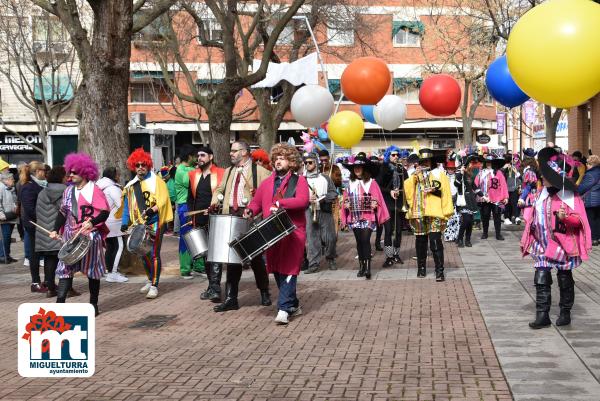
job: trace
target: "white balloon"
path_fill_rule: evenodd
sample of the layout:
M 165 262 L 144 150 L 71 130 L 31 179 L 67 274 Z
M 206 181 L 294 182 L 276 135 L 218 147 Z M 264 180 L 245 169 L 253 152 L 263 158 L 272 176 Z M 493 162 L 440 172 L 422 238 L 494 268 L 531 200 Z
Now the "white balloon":
M 374 116 L 377 123 L 379 125 L 385 130 L 393 130 L 399 127 L 404 121 L 406 117 L 406 106 L 403 100 L 399 97 L 395 95 L 385 95 L 374 108 Z
M 291 101 L 291 111 L 296 121 L 308 128 L 319 126 L 330 118 L 334 110 L 334 99 L 328 89 L 318 85 L 307 85 L 297 90 Z

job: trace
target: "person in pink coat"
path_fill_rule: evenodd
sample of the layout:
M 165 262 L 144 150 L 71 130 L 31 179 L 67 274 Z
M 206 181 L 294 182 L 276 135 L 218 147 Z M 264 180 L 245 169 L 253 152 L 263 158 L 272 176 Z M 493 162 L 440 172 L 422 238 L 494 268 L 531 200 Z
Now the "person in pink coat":
M 559 305 L 560 311 L 556 326 L 568 325 L 571 321 L 570 311 L 574 303 L 574 283 L 572 271 L 587 259 L 592 245 L 590 228 L 582 199 L 576 192 L 577 187 L 569 177 L 572 167 L 567 164 L 563 154 L 554 148 L 548 147 L 539 151 L 538 158 L 543 185 L 543 189 L 537 192 L 524 212 L 526 224 L 520 244 L 523 257 L 530 254 L 534 261 L 535 274 L 534 281 L 536 288 L 536 319 L 528 324 L 533 330 L 551 326 L 549 315 L 551 300 L 552 269 L 556 269 L 560 296 Z
M 505 240 L 501 233 L 502 214 L 509 197 L 506 180 L 501 170 L 504 164 L 504 158 L 499 158 L 489 157 L 485 159 L 485 167 L 479 172 L 474 181 L 476 193 L 481 212 L 481 218 L 483 229 L 481 239 L 488 239 L 489 222 L 490 216 L 493 216 L 494 227 L 497 240 Z
M 285 210 L 296 228 L 292 233 L 282 239 L 266 251 L 267 271 L 273 274 L 279 289 L 278 306 L 278 313 L 274 321 L 280 324 L 288 324 L 290 316 L 296 316 L 302 313 L 296 291 L 297 280 L 304 254 L 304 246 L 306 238 L 306 224 L 305 211 L 309 204 L 309 189 L 305 177 L 296 174 L 301 165 L 301 156 L 296 148 L 286 143 L 275 144 L 271 151 L 271 160 L 274 171 L 272 175 L 261 183 L 257 189 L 254 197 L 244 212 L 244 217 L 248 218 L 262 212 L 263 219 L 280 209 Z
M 352 229 L 355 236 L 359 260 L 359 270 L 356 276 L 371 279 L 371 247 L 370 240 L 372 232 L 377 230 L 377 225 L 384 224 L 390 217 L 387 207 L 379 186 L 372 177 L 377 175 L 377 166 L 370 161 L 364 152 L 360 152 L 343 166 L 351 171 L 350 181 L 347 189 L 343 194 L 343 207 L 341 215 L 342 225 Z

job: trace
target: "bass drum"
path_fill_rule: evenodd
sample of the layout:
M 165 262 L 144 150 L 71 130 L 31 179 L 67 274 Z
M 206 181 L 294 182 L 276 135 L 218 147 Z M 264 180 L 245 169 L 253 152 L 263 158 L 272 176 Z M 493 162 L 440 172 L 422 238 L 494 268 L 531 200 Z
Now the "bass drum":
M 250 224 L 248 220 L 241 217 L 226 215 L 209 215 L 209 238 L 208 245 L 207 262 L 212 263 L 237 264 L 241 264 L 242 261 L 239 255 L 228 245 L 232 240 L 246 232 Z

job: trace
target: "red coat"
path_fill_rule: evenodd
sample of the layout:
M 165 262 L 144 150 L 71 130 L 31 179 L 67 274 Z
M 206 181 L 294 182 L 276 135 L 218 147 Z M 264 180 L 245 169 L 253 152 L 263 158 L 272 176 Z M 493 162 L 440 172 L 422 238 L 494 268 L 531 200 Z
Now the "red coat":
M 298 275 L 303 258 L 306 235 L 306 222 L 305 211 L 309 204 L 309 189 L 305 177 L 299 175 L 294 198 L 279 199 L 279 207 L 285 209 L 297 229 L 266 251 L 268 273 L 275 272 L 287 275 Z M 276 174 L 274 173 L 261 183 L 248 207 L 255 215 L 262 212 L 264 218 L 268 217 L 271 213 L 270 209 L 275 203 L 273 191 Z M 291 174 L 288 174 L 283 180 L 278 192 L 284 194 Z

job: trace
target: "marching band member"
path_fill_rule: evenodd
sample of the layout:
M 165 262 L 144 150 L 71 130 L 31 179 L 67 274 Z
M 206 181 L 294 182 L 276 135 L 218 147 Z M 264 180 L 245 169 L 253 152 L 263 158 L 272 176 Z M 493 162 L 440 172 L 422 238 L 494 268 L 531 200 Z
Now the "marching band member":
M 400 162 L 400 149 L 393 145 L 386 149 L 384 156 L 384 163 L 380 171 L 378 181 L 381 187 L 382 193 L 385 203 L 390 215 L 390 219 L 383 224 L 385 230 L 384 245 L 384 250 L 386 259 L 382 267 L 389 267 L 397 263 L 403 264 L 400 254 L 400 250 L 405 216 L 405 201 L 403 185 L 404 181 L 408 178 L 408 174 Z
M 339 196 L 341 193 L 343 185 L 343 175 L 340 167 L 331 161 L 329 152 L 325 149 L 318 150 L 319 160 L 319 167 L 321 172 L 332 180 L 338 193 L 338 199 L 332 203 L 332 213 L 336 235 L 339 229 L 340 217 L 340 209 Z
M 504 159 L 488 156 L 485 160 L 484 168 L 478 173 L 474 181 L 477 194 L 479 198 L 483 231 L 481 239 L 487 239 L 489 226 L 490 215 L 492 215 L 494 224 L 496 240 L 505 240 L 501 233 L 501 223 L 502 211 L 504 207 L 508 202 L 509 195 L 505 178 L 501 170 L 504 164 Z
M 65 189 L 60 210 L 55 221 L 54 231 L 50 232 L 50 237 L 58 240 L 61 236 L 57 231 L 62 230 L 62 239 L 66 242 L 77 236 L 85 236 L 90 239 L 91 243 L 86 255 L 74 265 L 67 265 L 60 259 L 56 269 L 56 275 L 60 278 L 57 290 L 57 303 L 64 303 L 72 284 L 73 277 L 76 272 L 80 272 L 87 276 L 90 293 L 90 304 L 94 306 L 96 317 L 99 313 L 98 305 L 100 285 L 100 281 L 106 269 L 105 262 L 103 241 L 109 231 L 105 223 L 109 216 L 110 210 L 107 200 L 103 192 L 93 181 L 97 180 L 99 175 L 99 168 L 89 155 L 82 153 L 73 153 L 66 156 L 64 163 L 66 172 L 70 175 L 72 185 Z
M 554 148 L 546 147 L 538 153 L 539 167 L 544 187 L 537 192 L 530 206 L 523 211 L 526 224 L 520 244 L 523 256 L 530 254 L 534 261 L 535 274 L 534 281 L 536 288 L 536 319 L 528 324 L 533 330 L 551 326 L 549 315 L 551 300 L 552 269 L 556 269 L 560 296 L 559 305 L 560 311 L 556 326 L 570 325 L 571 321 L 571 309 L 574 303 L 575 291 L 573 276 L 573 270 L 587 259 L 592 246 L 591 232 L 583 201 L 577 193 L 577 186 L 566 176 L 572 174 L 572 167 L 567 164 L 564 155 Z
M 415 244 L 417 255 L 417 277 L 422 278 L 426 276 L 427 247 L 428 240 L 434 259 L 436 275 L 436 281 L 440 282 L 445 280 L 444 271 L 444 251 L 442 237 L 447 221 L 452 215 L 454 211 L 448 179 L 445 173 L 439 169 L 430 170 L 432 162 L 433 154 L 430 149 L 420 149 L 419 165 L 415 167 L 415 172 L 404 183 L 405 192 L 409 209 L 407 217 L 415 235 Z
M 335 263 L 337 239 L 332 212 L 332 205 L 337 202 L 338 195 L 333 181 L 326 175 L 319 172 L 318 166 L 319 156 L 315 153 L 308 153 L 304 155 L 305 175 L 310 191 L 310 206 L 306 211 L 306 227 L 308 268 L 305 273 L 310 274 L 318 271 L 321 259 L 322 247 L 324 243 L 325 247 L 325 254 L 330 270 L 336 270 L 337 268 Z
M 187 208 L 189 212 L 196 211 L 206 210 L 206 213 L 195 214 L 192 218 L 193 227 L 207 227 L 209 222 L 208 213 L 213 194 L 216 189 L 221 183 L 224 171 L 224 169 L 216 166 L 213 162 L 214 157 L 212 149 L 206 146 L 199 148 L 198 157 L 198 168 L 189 172 L 189 191 L 187 199 Z M 205 263 L 205 270 L 208 280 L 208 288 L 200 295 L 200 299 L 204 300 L 209 299 L 214 302 L 221 302 L 220 286 L 222 270 L 218 264 L 212 264 L 212 267 Z
M 290 316 L 296 316 L 302 313 L 296 291 L 297 279 L 302 261 L 306 236 L 306 220 L 305 211 L 309 204 L 309 191 L 306 179 L 302 176 L 298 176 L 297 172 L 301 164 L 301 157 L 296 148 L 286 143 L 281 143 L 273 146 L 271 153 L 271 163 L 274 169 L 274 173 L 260 184 L 254 197 L 244 212 L 245 217 L 251 217 L 262 211 L 264 219 L 281 208 L 285 209 L 293 223 L 297 228 L 266 251 L 268 271 L 273 273 L 279 290 L 278 305 L 278 313 L 275 320 L 278 324 L 287 324 Z
M 242 141 L 236 141 L 231 145 L 230 156 L 232 166 L 227 168 L 223 174 L 225 178 L 215 190 L 211 202 L 211 210 L 216 211 L 219 207 L 219 194 L 224 196 L 222 213 L 241 217 L 259 185 L 270 176 L 270 172 L 264 168 L 252 162 L 249 145 Z M 239 309 L 238 298 L 238 290 L 242 272 L 242 266 L 237 264 L 228 264 L 226 278 L 226 298 L 224 302 L 214 307 L 214 312 L 222 312 Z M 266 306 L 271 305 L 268 276 L 262 254 L 252 259 L 251 264 L 257 286 L 261 295 L 261 305 Z
M 343 208 L 341 216 L 342 225 L 352 229 L 355 236 L 359 260 L 359 270 L 356 276 L 371 279 L 371 246 L 370 241 L 371 233 L 377 229 L 377 223 L 384 224 L 390 217 L 380 188 L 372 176 L 378 174 L 376 169 L 364 152 L 359 152 L 354 159 L 344 163 L 344 167 L 351 171 L 350 183 L 343 196 Z
M 128 168 L 137 175 L 123 189 L 123 199 L 120 210 L 114 216 L 122 218 L 121 231 L 126 232 L 130 224 L 144 224 L 149 231 L 153 244 L 152 250 L 142 258 L 148 281 L 140 290 L 141 294 L 146 294 L 146 298 L 153 299 L 158 296 L 158 287 L 162 266 L 160 252 L 163 237 L 168 225 L 173 219 L 173 211 L 170 200 L 167 186 L 164 181 L 152 172 L 153 161 L 150 154 L 146 152 L 141 147 L 132 152 L 127 161 Z

